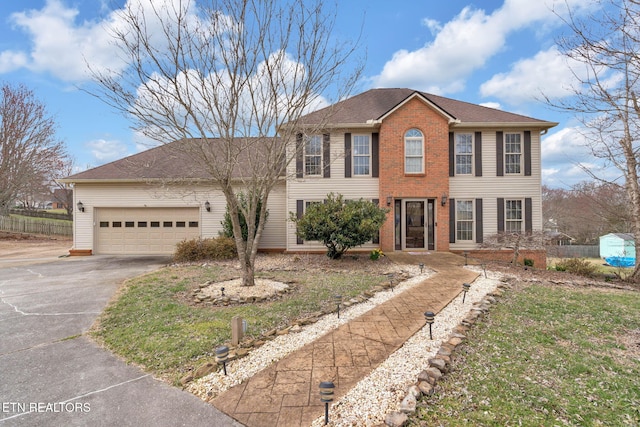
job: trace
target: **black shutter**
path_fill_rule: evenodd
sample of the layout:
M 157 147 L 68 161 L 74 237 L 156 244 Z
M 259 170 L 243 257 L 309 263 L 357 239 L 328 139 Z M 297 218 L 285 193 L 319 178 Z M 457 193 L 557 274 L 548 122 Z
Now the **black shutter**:
M 302 200 L 296 200 L 296 216 L 298 219 L 302 218 L 304 211 L 304 201 Z M 297 235 L 297 239 L 296 243 L 299 244 L 303 244 L 303 239 Z
M 504 207 L 504 198 L 498 198 L 497 201 L 497 214 L 498 222 L 497 226 L 498 232 L 504 232 L 505 228 Z
M 482 243 L 483 241 L 483 201 L 482 197 L 475 200 L 475 212 L 476 234 L 476 243 Z
M 304 152 L 303 145 L 303 136 L 301 132 L 296 135 L 296 178 L 303 178 L 303 166 L 304 168 L 303 159 Z
M 525 198 L 525 232 L 528 233 L 532 233 L 532 199 L 530 198 Z
M 372 169 L 371 171 L 372 177 L 376 178 L 379 177 L 379 133 L 372 133 Z
M 449 132 L 449 177 L 451 177 L 455 176 L 455 149 L 454 134 L 453 132 Z
M 345 151 L 344 155 L 345 157 L 345 169 L 344 174 L 345 178 L 350 178 L 351 176 L 352 163 L 351 148 L 351 133 L 344 133 L 344 143 Z
M 380 242 L 380 235 L 379 230 L 373 238 L 372 241 L 373 244 L 379 244 Z M 379 206 L 379 199 L 372 199 L 372 203 L 373 203 L 377 206 Z M 375 135 L 377 135 L 376 133 Z
M 323 178 L 330 178 L 330 164 L 331 160 L 330 155 L 330 134 L 323 134 Z
M 456 229 L 455 224 L 456 226 L 455 220 L 456 210 L 455 199 L 449 199 L 449 229 L 450 243 L 455 243 L 456 241 Z
M 525 176 L 532 176 L 532 167 L 531 148 L 532 150 L 531 143 L 531 131 L 524 131 L 524 172 Z
M 475 175 L 479 177 L 482 176 L 482 132 L 475 132 L 474 146 Z
M 496 176 L 504 176 L 504 152 L 503 131 L 497 131 L 496 134 Z

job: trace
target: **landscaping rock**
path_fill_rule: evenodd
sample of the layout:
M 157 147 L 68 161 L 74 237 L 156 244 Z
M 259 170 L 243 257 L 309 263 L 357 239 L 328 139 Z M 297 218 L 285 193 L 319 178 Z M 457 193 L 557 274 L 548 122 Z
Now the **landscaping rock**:
M 433 386 L 428 382 L 426 381 L 421 381 L 418 383 L 418 387 L 422 394 L 426 395 L 427 396 L 433 394 L 434 390 Z
M 412 395 L 414 394 L 408 394 L 402 401 L 399 406 L 399 410 L 404 413 L 411 413 L 415 412 L 417 403 L 417 399 Z
M 387 414 L 385 418 L 385 424 L 390 427 L 402 427 L 408 421 L 408 417 L 405 413 L 397 412 L 392 412 Z
M 193 375 L 194 378 L 200 378 L 209 374 L 213 372 L 217 369 L 217 364 L 215 364 L 211 362 L 206 362 L 206 363 L 197 368 Z

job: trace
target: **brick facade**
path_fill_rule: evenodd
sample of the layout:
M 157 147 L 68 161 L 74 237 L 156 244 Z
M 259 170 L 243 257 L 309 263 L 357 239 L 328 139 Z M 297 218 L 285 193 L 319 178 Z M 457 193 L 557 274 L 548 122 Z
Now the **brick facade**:
M 448 158 L 448 137 L 449 131 L 448 120 L 440 113 L 420 99 L 412 98 L 383 120 L 380 130 L 380 170 L 379 181 L 381 202 L 384 203 L 390 195 L 392 199 L 390 214 L 381 231 L 381 247 L 383 251 L 393 251 L 395 246 L 394 235 L 394 200 L 420 199 L 426 201 L 430 199 L 434 200 L 435 224 L 435 251 L 449 251 L 448 226 L 448 205 L 441 206 L 441 196 L 449 193 Z M 414 128 L 420 130 L 424 137 L 424 174 L 405 174 L 405 151 L 404 136 L 407 131 Z

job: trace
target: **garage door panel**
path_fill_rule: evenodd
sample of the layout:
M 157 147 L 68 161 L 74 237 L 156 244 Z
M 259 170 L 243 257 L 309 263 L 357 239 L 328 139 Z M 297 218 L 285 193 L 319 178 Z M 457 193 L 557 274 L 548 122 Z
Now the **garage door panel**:
M 199 208 L 96 208 L 95 229 L 95 254 L 172 254 L 177 243 L 183 240 L 196 238 L 200 237 Z

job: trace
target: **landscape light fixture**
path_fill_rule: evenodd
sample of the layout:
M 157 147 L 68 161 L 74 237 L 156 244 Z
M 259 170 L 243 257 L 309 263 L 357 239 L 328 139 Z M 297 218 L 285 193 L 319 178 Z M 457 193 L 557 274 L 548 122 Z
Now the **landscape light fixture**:
M 468 251 L 464 251 L 463 253 L 465 260 L 465 264 L 463 265 L 467 266 L 468 264 L 468 257 L 469 253 Z
M 448 196 L 447 195 L 446 193 L 443 193 L 441 197 L 441 205 L 444 206 L 446 205 Z
M 471 285 L 468 283 L 463 283 L 462 286 L 464 292 L 463 297 L 462 303 L 466 302 L 465 301 L 466 295 L 469 290 Z
M 430 311 L 426 311 L 424 314 L 426 322 L 429 326 L 430 339 L 433 340 L 432 335 L 432 325 L 434 322 L 435 315 L 434 313 Z
M 221 296 L 225 296 L 224 290 L 225 292 L 225 287 L 221 287 Z
M 207 212 L 211 212 L 211 205 L 209 201 L 206 201 L 204 205 Z
M 342 296 L 340 295 L 334 295 L 334 302 L 336 303 L 337 307 L 337 317 L 340 318 L 340 304 L 342 300 Z
M 85 212 L 85 209 L 83 204 L 80 200 L 77 204 L 77 207 L 78 211 L 83 212 Z
M 333 382 L 321 382 L 319 386 L 320 390 L 320 398 L 321 402 L 325 404 L 325 420 L 324 425 L 327 425 L 329 421 L 329 403 L 333 401 L 334 390 L 335 386 L 334 386 Z
M 224 375 L 227 376 L 226 363 L 228 356 L 229 352 L 229 348 L 226 346 L 221 346 L 216 348 L 215 353 L 216 361 L 218 364 L 222 364 L 223 366 Z
M 424 263 L 419 263 L 420 273 L 421 274 L 423 273 L 424 265 Z
M 393 289 L 394 283 L 394 273 L 386 273 L 386 274 L 388 278 L 390 287 L 393 293 L 394 287 Z

